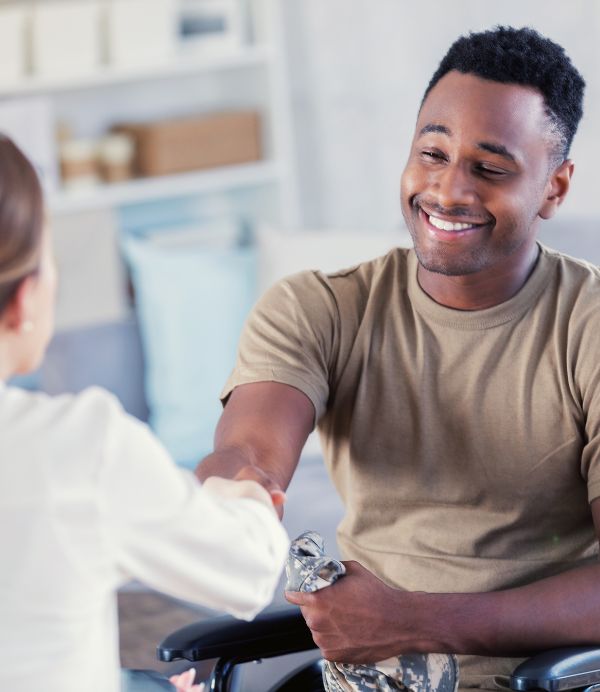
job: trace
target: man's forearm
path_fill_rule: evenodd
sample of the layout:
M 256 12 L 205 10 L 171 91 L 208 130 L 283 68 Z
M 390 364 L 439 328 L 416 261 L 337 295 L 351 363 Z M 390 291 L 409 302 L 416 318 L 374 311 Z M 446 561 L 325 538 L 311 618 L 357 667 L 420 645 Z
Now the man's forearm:
M 202 481 L 211 476 L 218 476 L 231 479 L 240 477 L 247 479 L 256 480 L 270 489 L 286 490 L 289 479 L 267 454 L 258 456 L 251 448 L 231 446 L 219 449 L 210 454 L 199 463 L 195 470 L 196 476 Z
M 420 650 L 488 655 L 526 655 L 533 652 L 559 646 L 582 644 L 600 644 L 600 564 L 573 570 L 521 587 L 497 592 L 473 594 L 415 594 L 416 616 L 421 622 L 414 630 L 421 642 Z
M 389 587 L 357 562 L 346 562 L 347 575 L 330 587 L 314 593 L 286 593 L 288 600 L 300 606 L 316 642 L 326 659 L 351 663 L 382 660 L 402 653 L 450 653 L 501 656 L 519 656 L 554 647 L 579 644 L 600 644 L 600 565 L 585 567 L 514 589 L 488 593 L 462 594 L 437 594 L 421 592 L 408 592 Z
M 196 476 L 202 481 L 211 476 L 218 476 L 228 478 L 234 478 L 236 474 L 246 466 L 253 464 L 253 459 L 249 451 L 236 447 L 230 447 L 213 452 L 200 461 L 195 470 Z
M 297 465 L 303 446 L 312 427 L 314 408 L 309 398 L 295 388 L 272 382 L 259 382 L 238 387 L 233 391 L 220 419 L 215 434 L 215 451 L 200 462 L 195 473 L 201 481 L 212 475 L 234 478 L 245 468 L 251 473 L 257 472 L 259 483 L 265 476 L 280 490 L 286 489 Z

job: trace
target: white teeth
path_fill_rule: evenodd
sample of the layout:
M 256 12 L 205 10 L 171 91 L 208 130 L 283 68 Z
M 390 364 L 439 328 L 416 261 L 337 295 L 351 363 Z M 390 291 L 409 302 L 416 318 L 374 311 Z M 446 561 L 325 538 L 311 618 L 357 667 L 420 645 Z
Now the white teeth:
M 460 223 L 454 223 L 440 219 L 430 215 L 428 218 L 430 224 L 437 228 L 441 230 L 448 231 L 460 231 L 471 228 L 475 225 L 474 224 Z

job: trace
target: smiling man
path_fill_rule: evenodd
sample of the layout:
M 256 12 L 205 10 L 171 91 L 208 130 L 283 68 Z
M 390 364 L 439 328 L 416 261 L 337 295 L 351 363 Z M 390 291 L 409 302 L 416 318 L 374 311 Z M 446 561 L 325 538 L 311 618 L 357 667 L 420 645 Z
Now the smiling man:
M 550 81 L 551 91 L 545 95 L 535 85 L 513 83 L 504 65 L 498 64 L 496 81 L 483 77 L 493 68 L 463 72 L 453 65 L 468 42 L 464 39 L 456 43 L 430 82 L 420 113 L 410 157 L 402 179 L 402 209 L 413 239 L 419 263 L 418 276 L 421 287 L 438 302 L 449 307 L 471 310 L 494 306 L 512 297 L 525 283 L 537 259 L 536 236 L 540 219 L 552 216 L 568 191 L 574 164 L 566 157 L 580 115 L 583 82 L 575 72 L 566 94 L 558 90 L 559 75 L 551 75 L 552 65 L 541 66 L 532 61 L 528 71 L 547 87 L 543 80 Z M 510 41 L 510 32 L 497 32 L 506 41 Z M 561 111 L 567 111 L 567 122 L 560 121 Z M 507 56 L 493 55 L 499 60 L 513 57 L 509 51 Z M 517 66 L 519 71 L 528 76 L 525 66 Z M 565 59 L 560 51 L 552 57 Z M 548 98 L 559 102 L 549 105 Z M 462 278 L 449 281 L 450 276 Z
M 216 449 L 197 469 L 201 478 L 214 474 L 259 478 L 271 490 L 287 487 L 307 436 L 316 423 L 320 431 L 326 464 L 347 510 L 337 533 L 349 574 L 332 587 L 314 594 L 288 594 L 289 600 L 299 604 L 326 659 L 347 662 L 378 661 L 403 652 L 459 653 L 461 687 L 497 688 L 523 655 L 553 646 L 600 642 L 600 567 L 597 563 L 600 505 L 600 272 L 594 267 L 541 246 L 536 238 L 541 220 L 553 216 L 568 192 L 573 171 L 569 149 L 581 115 L 584 82 L 561 47 L 530 29 L 501 28 L 459 39 L 451 48 L 426 89 L 401 187 L 402 208 L 415 250 L 396 249 L 384 257 L 332 274 L 305 271 L 276 285 L 258 303 L 244 328 L 237 365 L 222 394 L 226 404 L 216 435 Z

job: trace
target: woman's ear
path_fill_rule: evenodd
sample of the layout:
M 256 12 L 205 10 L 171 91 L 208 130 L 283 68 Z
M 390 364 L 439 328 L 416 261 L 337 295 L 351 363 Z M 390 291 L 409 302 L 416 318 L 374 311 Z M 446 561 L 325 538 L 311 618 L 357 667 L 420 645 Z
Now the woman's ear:
M 33 328 L 33 294 L 35 287 L 35 275 L 30 275 L 21 281 L 6 307 L 2 319 L 6 328 L 11 331 L 16 332 L 30 332 Z
M 544 219 L 549 219 L 554 215 L 558 207 L 564 200 L 570 188 L 570 183 L 574 170 L 574 164 L 570 159 L 566 159 L 552 173 L 547 183 L 545 190 L 545 196 L 541 207 L 537 215 Z

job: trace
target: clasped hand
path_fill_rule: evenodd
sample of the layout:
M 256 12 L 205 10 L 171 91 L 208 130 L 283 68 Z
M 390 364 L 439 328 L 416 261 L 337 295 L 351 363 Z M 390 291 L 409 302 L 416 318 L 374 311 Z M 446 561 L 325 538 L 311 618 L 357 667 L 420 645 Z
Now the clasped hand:
M 411 593 L 391 588 L 355 561 L 344 562 L 347 570 L 346 575 L 331 586 L 312 593 L 286 592 L 286 597 L 289 602 L 299 606 L 316 643 L 326 660 L 350 663 L 377 662 L 401 653 L 417 651 L 414 634 L 414 610 L 411 606 Z
M 238 456 L 234 455 L 230 456 L 222 453 L 214 453 L 202 461 L 196 469 L 196 475 L 203 484 L 210 478 L 217 477 L 238 481 L 252 481 L 258 484 L 268 492 L 273 506 L 280 519 L 283 515 L 283 507 L 286 500 L 286 496 L 280 485 L 265 471 L 257 466 L 249 464 Z

